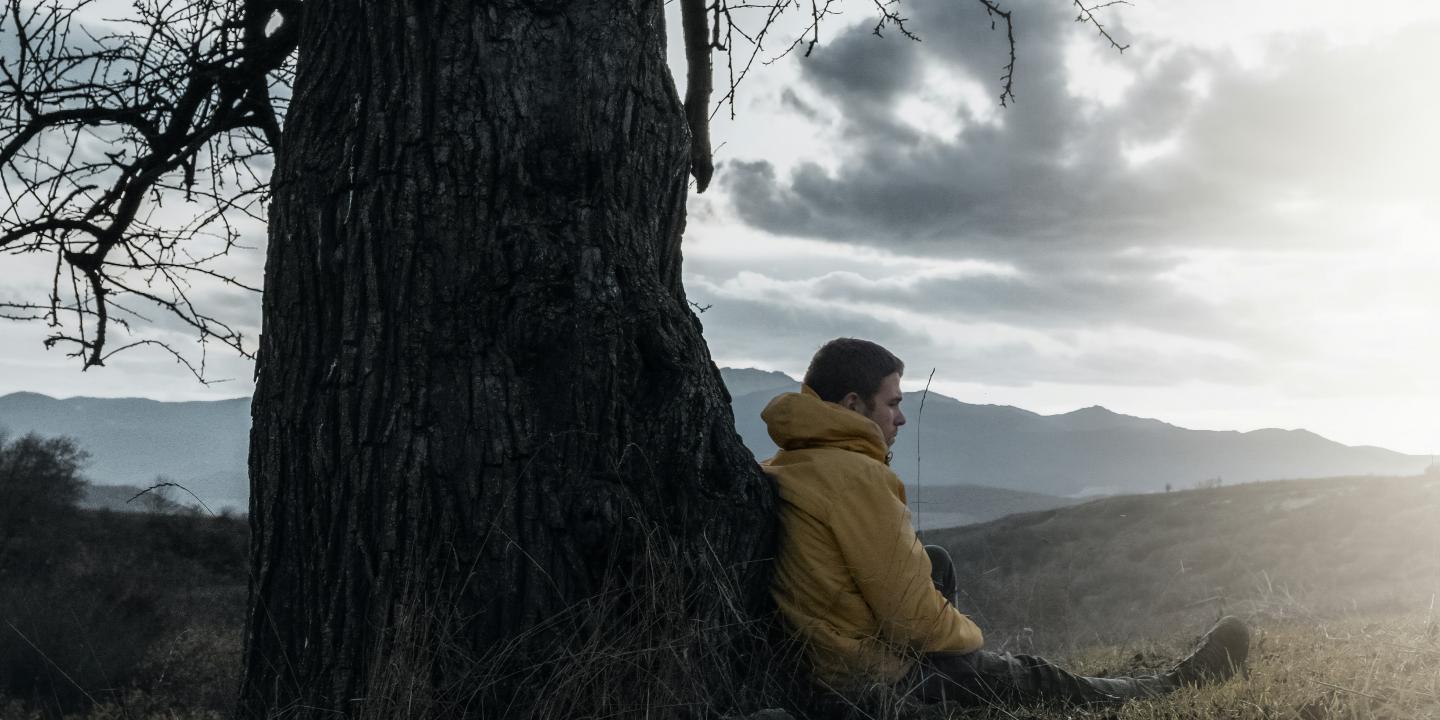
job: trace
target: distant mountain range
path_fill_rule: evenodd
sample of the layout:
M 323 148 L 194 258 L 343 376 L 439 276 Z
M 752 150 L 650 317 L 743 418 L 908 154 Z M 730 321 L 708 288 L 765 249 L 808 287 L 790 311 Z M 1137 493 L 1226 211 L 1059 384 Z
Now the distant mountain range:
M 248 438 L 250 423 L 250 398 L 214 401 L 166 402 L 135 398 L 108 399 L 80 397 L 60 400 L 34 393 L 20 392 L 0 397 L 0 427 L 13 435 L 35 431 L 43 436 L 72 436 L 91 457 L 85 473 L 94 484 L 151 487 L 159 475 L 182 484 L 217 512 L 226 507 L 244 511 L 248 506 Z
M 1010 406 L 968 404 L 931 391 L 920 414 L 921 393 L 906 393 L 904 404 L 908 420 L 893 449 L 892 467 L 908 483 L 928 486 L 977 485 L 1072 497 L 1181 489 L 1217 481 L 1228 484 L 1260 480 L 1358 475 L 1413 475 L 1424 471 L 1432 460 L 1427 456 L 1407 455 L 1376 447 L 1343 445 L 1304 430 L 1261 429 L 1248 432 L 1189 430 L 1157 420 L 1124 415 L 1096 406 L 1050 417 Z M 738 429 L 747 446 L 761 459 L 776 451 L 759 414 L 776 393 L 798 390 L 799 382 L 782 374 L 727 367 L 721 371 L 730 387 L 746 387 L 749 391 L 732 399 Z
M 1409 475 L 1421 473 L 1431 460 L 1373 447 L 1347 447 L 1303 430 L 1197 431 L 1093 407 L 1051 417 L 1008 406 L 971 405 L 931 391 L 921 418 L 919 394 L 906 394 L 908 422 L 894 448 L 893 468 L 909 484 L 913 511 L 923 528 L 977 522 L 1010 513 L 1059 507 L 1085 495 L 1160 491 L 1168 484 L 1179 490 L 1218 478 L 1226 484 L 1258 480 L 1368 474 Z M 14 434 L 71 435 L 92 457 L 86 473 L 97 484 L 148 487 L 161 475 L 182 484 L 212 508 L 245 509 L 248 504 L 247 456 L 251 406 L 249 398 L 175 403 L 141 399 L 54 398 L 23 392 L 0 397 L 0 427 Z M 721 372 L 730 391 L 739 433 L 758 459 L 776 451 L 759 416 L 765 404 L 779 392 L 798 390 L 799 382 L 781 373 L 727 368 Z

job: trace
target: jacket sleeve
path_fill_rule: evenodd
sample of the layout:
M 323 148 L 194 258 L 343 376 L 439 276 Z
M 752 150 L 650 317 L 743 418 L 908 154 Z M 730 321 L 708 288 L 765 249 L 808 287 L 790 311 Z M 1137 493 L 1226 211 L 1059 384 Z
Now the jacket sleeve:
M 877 618 L 883 639 L 893 645 L 919 652 L 972 652 L 984 646 L 983 634 L 977 625 L 948 602 L 932 583 L 930 560 L 911 525 L 909 511 L 891 488 L 899 481 L 887 470 L 880 470 L 863 479 L 841 497 L 832 498 L 831 529 L 862 596 Z

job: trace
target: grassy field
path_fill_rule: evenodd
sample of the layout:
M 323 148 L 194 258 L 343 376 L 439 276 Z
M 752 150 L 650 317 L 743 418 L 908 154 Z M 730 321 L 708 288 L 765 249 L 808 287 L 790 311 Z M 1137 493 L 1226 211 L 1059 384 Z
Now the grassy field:
M 1394 720 L 1440 718 L 1440 643 L 1425 613 L 1404 616 L 1339 618 L 1315 624 L 1292 621 L 1257 626 L 1248 674 L 1219 686 L 1181 691 L 1161 700 L 1133 702 L 1118 708 L 1089 709 L 920 707 L 909 705 L 854 713 L 852 717 L 883 717 L 934 720 L 941 718 L 972 718 L 976 720 L 1069 720 L 1079 718 L 1102 718 L 1118 720 L 1172 720 L 1205 718 L 1327 720 L 1355 719 Z M 162 718 L 166 720 L 199 720 L 226 717 L 218 708 L 176 702 L 153 691 L 135 689 L 121 696 L 105 696 L 64 716 L 86 720 L 121 720 L 127 718 Z M 1170 637 L 1171 642 L 1086 647 L 1062 659 L 1074 669 L 1091 674 L 1141 673 L 1163 668 L 1184 646 L 1183 637 Z M 0 717 L 9 720 L 39 720 L 53 716 L 23 702 L 0 700 Z
M 927 532 L 926 540 L 946 545 L 958 562 L 965 609 L 985 628 L 991 649 L 1041 654 L 1084 674 L 1132 674 L 1164 669 L 1220 614 L 1239 614 L 1254 630 L 1249 674 L 1223 685 L 1108 709 L 918 707 L 894 697 L 850 716 L 898 718 L 1167 718 L 1365 719 L 1440 718 L 1440 621 L 1433 603 L 1440 584 L 1440 476 L 1411 478 L 1353 478 L 1269 483 L 1099 500 L 1054 510 L 1010 516 L 987 524 Z M 175 720 L 225 717 L 235 689 L 244 588 L 245 526 L 239 519 L 81 511 L 45 548 L 12 546 L 0 558 L 0 720 L 165 718 Z M 667 710 L 607 695 L 608 717 L 670 716 Z M 673 647 L 627 648 L 624 663 L 648 654 L 667 667 Z M 585 692 L 642 693 L 635 687 L 597 688 L 585 682 Z M 719 716 L 730 708 L 701 707 L 689 716 Z M 604 678 L 602 651 L 584 662 Z M 689 678 L 699 686 L 720 679 Z
M 908 715 L 919 718 L 972 718 L 988 720 L 1060 720 L 1070 718 L 1113 718 L 1117 720 L 1187 720 L 1204 718 L 1325 720 L 1330 719 L 1406 720 L 1440 717 L 1440 643 L 1425 613 L 1399 616 L 1339 618 L 1318 623 L 1288 621 L 1256 625 L 1247 674 L 1223 684 L 1197 689 L 1185 689 L 1159 700 L 1135 701 L 1119 707 L 1059 710 L 1050 708 L 970 708 L 936 707 L 912 710 Z M 1070 667 L 1089 674 L 1137 674 L 1163 669 L 1184 646 L 1174 642 L 1154 644 L 1140 642 L 1117 646 L 1091 646 L 1063 658 Z
M 986 629 L 990 643 L 1007 649 L 1065 651 L 1077 646 L 1121 643 L 1200 628 L 1220 614 L 1235 614 L 1258 623 L 1313 622 L 1351 612 L 1382 617 L 1428 609 L 1440 585 L 1440 475 L 1405 478 L 1346 478 L 1258 483 L 1231 487 L 1110 498 L 1056 510 L 1015 515 L 985 524 L 923 533 L 926 541 L 946 546 L 956 561 L 964 608 Z
M 1164 668 L 1221 614 L 1238 614 L 1254 629 L 1249 676 L 1218 687 L 1183 692 L 1161 701 L 1132 703 L 1121 709 L 1089 714 L 1121 718 L 1440 718 L 1440 617 L 1435 606 L 1440 585 L 1440 475 L 1407 478 L 1346 478 L 1278 482 L 1098 500 L 1072 507 L 1008 517 L 987 524 L 925 533 L 926 541 L 945 545 L 957 560 L 965 608 L 986 630 L 989 647 L 1043 655 L 1088 674 L 1128 674 Z M 981 717 L 1062 718 L 1075 713 L 1009 710 L 969 713 Z

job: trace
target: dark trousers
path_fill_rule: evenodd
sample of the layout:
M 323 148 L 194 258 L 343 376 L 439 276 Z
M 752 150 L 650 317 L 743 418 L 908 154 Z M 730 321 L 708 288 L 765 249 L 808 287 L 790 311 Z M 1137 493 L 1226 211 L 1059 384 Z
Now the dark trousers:
M 1069 672 L 1040 657 L 987 651 L 982 649 L 971 653 L 928 653 L 902 683 L 901 691 L 912 693 L 927 702 L 949 701 L 972 705 L 1003 705 L 1056 703 L 1073 705 L 1122 702 L 1129 699 L 1157 697 L 1178 688 L 1178 683 L 1166 676 L 1100 678 L 1080 676 Z M 932 565 L 932 581 L 952 605 L 956 605 L 956 575 L 952 559 L 943 547 L 925 546 Z

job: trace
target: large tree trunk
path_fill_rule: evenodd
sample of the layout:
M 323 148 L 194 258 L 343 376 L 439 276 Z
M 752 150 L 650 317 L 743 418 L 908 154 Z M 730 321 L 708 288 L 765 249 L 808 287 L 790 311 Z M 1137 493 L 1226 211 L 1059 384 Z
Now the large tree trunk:
M 773 539 L 773 492 L 734 432 L 726 395 L 682 290 L 680 266 L 689 147 L 681 106 L 665 61 L 661 0 L 353 2 L 306 0 L 294 99 L 277 159 L 251 453 L 252 584 L 241 710 L 245 716 L 424 715 L 499 715 L 559 686 L 568 671 L 556 657 L 584 658 L 583 649 L 686 626 L 701 627 L 704 648 L 721 648 L 735 637 L 719 608 L 763 605 L 764 581 L 755 574 Z M 645 625 L 670 611 L 670 624 Z M 720 592 L 740 587 L 739 603 Z

